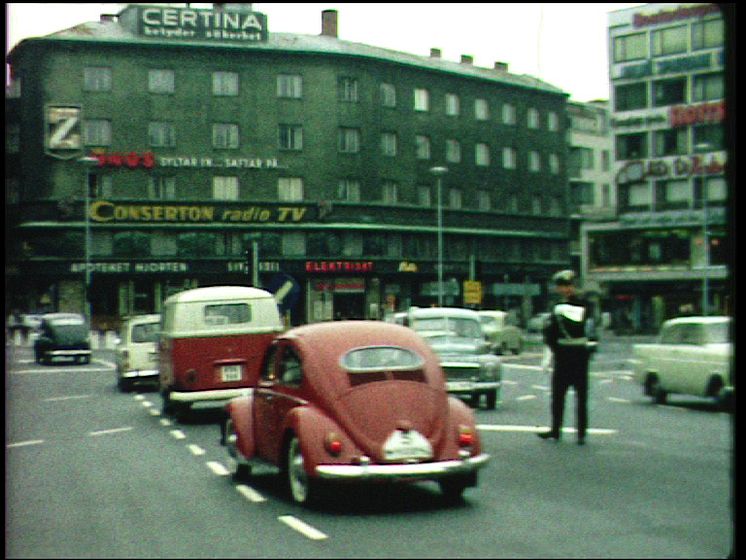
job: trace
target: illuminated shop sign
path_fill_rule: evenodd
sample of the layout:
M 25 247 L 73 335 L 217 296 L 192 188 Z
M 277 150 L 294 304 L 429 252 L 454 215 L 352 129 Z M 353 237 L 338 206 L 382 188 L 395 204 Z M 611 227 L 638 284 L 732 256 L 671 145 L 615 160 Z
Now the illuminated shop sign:
M 695 155 L 653 160 L 637 161 L 631 161 L 625 164 L 618 172 L 616 178 L 617 184 L 623 184 L 644 181 L 650 179 L 660 180 L 665 179 L 681 179 L 694 176 L 709 175 L 718 175 L 724 172 L 726 159 L 724 154 L 714 153 L 706 156 Z
M 313 273 L 352 273 L 373 272 L 374 268 L 374 261 L 306 261 L 305 266 L 306 272 Z
M 717 14 L 721 13 L 719 6 L 716 4 L 681 6 L 671 10 L 660 10 L 659 12 L 649 15 L 641 13 L 635 13 L 633 17 L 633 24 L 635 28 L 639 28 L 647 26 L 669 23 L 682 20 L 694 18 L 701 18 L 708 15 Z
M 135 6 L 137 17 L 137 29 L 140 35 L 153 38 L 220 41 L 255 42 L 266 41 L 268 37 L 267 20 L 265 13 L 227 10 L 212 10 L 150 6 Z M 126 13 L 125 23 L 131 21 L 131 15 Z
M 77 106 L 47 106 L 45 112 L 45 154 L 61 159 L 70 159 L 80 155 L 82 148 L 81 123 L 80 118 L 81 108 Z
M 149 223 L 297 223 L 305 221 L 308 217 L 308 208 L 293 206 L 265 206 L 231 207 L 216 205 L 189 205 L 167 204 L 148 205 L 134 204 L 119 204 L 103 200 L 98 200 L 90 204 L 90 219 L 96 222 L 103 223 L 115 222 L 120 223 L 142 222 Z
M 163 168 L 225 169 L 279 169 L 280 165 L 277 158 L 269 158 L 249 157 L 241 158 L 229 157 L 221 158 L 190 156 L 180 156 L 156 157 L 153 152 L 139 153 L 132 151 L 130 152 L 93 152 L 89 156 L 98 159 L 98 167 L 111 167 L 120 168 L 124 167 L 132 169 L 141 168 L 151 169 L 156 167 Z

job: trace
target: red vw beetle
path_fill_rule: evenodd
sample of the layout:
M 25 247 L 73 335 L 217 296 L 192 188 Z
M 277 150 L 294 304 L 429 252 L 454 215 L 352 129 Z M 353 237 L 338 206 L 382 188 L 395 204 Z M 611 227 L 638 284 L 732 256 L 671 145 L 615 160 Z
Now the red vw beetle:
M 226 445 L 236 476 L 249 475 L 252 462 L 268 462 L 278 467 L 286 478 L 292 500 L 301 504 L 315 501 L 319 496 L 320 486 L 329 482 L 436 480 L 447 499 L 459 499 L 465 488 L 477 485 L 477 470 L 490 459 L 482 450 L 472 411 L 458 399 L 448 396 L 438 358 L 423 339 L 412 330 L 398 325 L 369 321 L 346 321 L 313 324 L 292 329 L 274 339 L 265 357 L 258 386 L 251 395 L 234 398 L 227 404 L 221 442 Z

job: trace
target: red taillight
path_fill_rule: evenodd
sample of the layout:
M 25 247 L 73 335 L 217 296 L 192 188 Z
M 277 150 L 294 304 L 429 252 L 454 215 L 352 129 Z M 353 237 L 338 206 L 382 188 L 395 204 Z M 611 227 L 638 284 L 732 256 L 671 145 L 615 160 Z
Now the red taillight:
M 341 454 L 343 446 L 341 439 L 338 434 L 332 432 L 328 434 L 325 439 L 324 444 L 326 450 L 330 455 L 337 456 Z
M 458 443 L 461 448 L 474 446 L 475 439 L 475 435 L 472 429 L 468 427 L 464 426 L 460 426 L 458 434 Z

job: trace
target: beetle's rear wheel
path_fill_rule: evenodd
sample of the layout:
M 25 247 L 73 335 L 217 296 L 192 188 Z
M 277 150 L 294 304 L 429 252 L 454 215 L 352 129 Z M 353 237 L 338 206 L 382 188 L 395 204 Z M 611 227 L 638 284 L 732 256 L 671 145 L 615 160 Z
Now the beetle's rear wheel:
M 292 436 L 288 445 L 287 450 L 285 470 L 289 492 L 293 501 L 299 504 L 310 504 L 316 502 L 319 496 L 319 482 L 313 478 L 309 477 L 305 469 L 304 460 L 299 440 L 296 436 Z

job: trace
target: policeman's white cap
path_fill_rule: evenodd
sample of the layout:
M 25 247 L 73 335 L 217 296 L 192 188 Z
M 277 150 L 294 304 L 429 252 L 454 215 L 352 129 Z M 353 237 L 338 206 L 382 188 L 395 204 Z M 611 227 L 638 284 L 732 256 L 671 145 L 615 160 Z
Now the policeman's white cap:
M 575 285 L 576 275 L 573 270 L 563 270 L 554 274 L 552 278 L 553 283 L 558 286 L 563 285 Z

